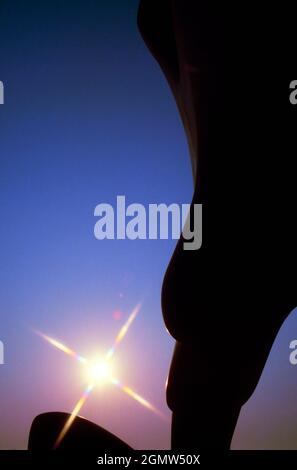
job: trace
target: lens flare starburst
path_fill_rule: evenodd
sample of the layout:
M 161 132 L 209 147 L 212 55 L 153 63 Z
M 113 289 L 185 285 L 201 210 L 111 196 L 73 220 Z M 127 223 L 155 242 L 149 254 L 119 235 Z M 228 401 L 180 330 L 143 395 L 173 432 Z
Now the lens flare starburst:
M 114 369 L 112 361 L 116 350 L 127 334 L 130 328 L 141 309 L 140 302 L 131 312 L 127 320 L 121 328 L 114 342 L 113 346 L 109 349 L 104 357 L 92 361 L 78 354 L 72 349 L 61 342 L 37 330 L 34 330 L 40 337 L 57 349 L 77 360 L 80 363 L 84 365 L 87 377 L 88 384 L 80 398 L 73 409 L 69 417 L 57 438 L 54 448 L 59 446 L 82 408 L 95 387 L 110 383 L 118 388 L 133 399 L 138 403 L 158 416 L 167 422 L 167 416 L 131 388 L 126 385 L 121 383 L 114 375 Z

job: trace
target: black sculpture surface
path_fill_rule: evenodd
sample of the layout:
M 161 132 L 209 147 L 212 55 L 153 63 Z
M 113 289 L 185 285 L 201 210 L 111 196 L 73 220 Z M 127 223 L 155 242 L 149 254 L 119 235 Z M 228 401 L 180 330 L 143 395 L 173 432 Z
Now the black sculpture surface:
M 296 74 L 296 42 L 295 23 L 296 13 L 279 4 L 260 6 L 259 2 L 215 3 L 197 0 L 141 0 L 137 21 L 144 40 L 162 68 L 174 95 L 188 139 L 194 179 L 194 192 L 192 204 L 203 203 L 203 245 L 198 251 L 183 251 L 183 238 L 178 243 L 166 273 L 162 291 L 162 308 L 166 326 L 176 341 L 167 390 L 167 402 L 173 412 L 172 435 L 172 449 L 206 448 L 229 449 L 240 410 L 255 389 L 275 338 L 283 321 L 297 304 L 296 277 L 293 270 L 296 266 L 296 113 L 289 101 L 289 84 Z M 63 446 L 83 447 L 83 442 L 97 442 L 100 447 L 121 448 L 126 445 L 105 431 L 77 418 Z M 37 418 L 33 424 L 30 437 L 30 449 L 47 447 L 69 416 L 64 414 L 47 414 Z
M 188 139 L 194 178 L 193 204 L 203 203 L 203 245 L 199 251 L 184 251 L 182 238 L 178 244 L 165 275 L 162 294 L 163 315 L 168 330 L 177 341 L 167 388 L 167 401 L 173 412 L 172 448 L 229 448 L 240 410 L 255 389 L 276 335 L 283 321 L 297 303 L 296 275 L 293 271 L 296 266 L 296 115 L 289 101 L 288 87 L 296 71 L 296 32 L 294 23 L 295 13 L 278 4 L 261 6 L 253 2 L 231 4 L 193 0 L 165 0 L 161 1 L 141 0 L 138 21 L 144 40 L 159 63 L 172 89 Z

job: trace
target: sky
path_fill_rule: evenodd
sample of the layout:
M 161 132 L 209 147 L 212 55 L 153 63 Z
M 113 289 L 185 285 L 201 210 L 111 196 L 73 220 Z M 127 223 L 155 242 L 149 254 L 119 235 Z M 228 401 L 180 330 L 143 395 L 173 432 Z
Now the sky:
M 85 380 L 84 371 L 76 361 L 54 348 L 33 332 L 38 330 L 61 341 L 85 356 L 104 353 L 112 344 L 119 330 L 135 306 L 141 301 L 141 310 L 113 358 L 119 379 L 148 400 L 166 416 L 165 421 L 108 383 L 95 390 L 81 411 L 82 415 L 116 434 L 136 449 L 167 449 L 170 444 L 170 414 L 165 401 L 165 385 L 174 343 L 166 331 L 162 319 L 160 301 L 162 279 L 175 245 L 175 240 L 97 240 L 94 236 L 94 208 L 99 203 L 115 204 L 117 195 L 125 195 L 128 203 L 189 203 L 192 195 L 192 173 L 186 140 L 178 113 L 166 80 L 141 39 L 136 24 L 137 0 L 34 1 L 0 0 L 0 79 L 5 85 L 5 103 L 0 109 L 0 205 L 1 221 L 0 244 L 0 339 L 4 343 L 5 364 L 0 366 L 0 449 L 26 449 L 30 424 L 37 414 L 47 411 L 71 411 L 84 390 Z M 297 448 L 297 367 L 289 363 L 289 342 L 297 338 L 297 312 L 292 312 L 279 334 L 256 392 L 242 411 L 233 440 L 233 448 Z

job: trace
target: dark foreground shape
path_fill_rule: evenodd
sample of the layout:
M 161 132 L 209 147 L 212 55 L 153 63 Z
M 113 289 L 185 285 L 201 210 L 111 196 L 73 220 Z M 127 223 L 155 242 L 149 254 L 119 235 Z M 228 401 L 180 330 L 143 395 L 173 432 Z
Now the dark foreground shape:
M 297 77 L 296 60 L 296 2 L 287 5 L 277 2 L 266 4 L 259 2 L 209 2 L 205 0 L 141 0 L 138 15 L 138 25 L 144 41 L 162 69 L 174 96 L 187 137 L 192 164 L 194 183 L 192 205 L 203 204 L 203 242 L 200 250 L 184 250 L 182 236 L 177 245 L 165 274 L 162 290 L 162 311 L 167 330 L 177 342 L 168 379 L 167 402 L 173 413 L 172 430 L 172 448 L 176 450 L 195 449 L 229 449 L 240 410 L 255 390 L 276 336 L 283 322 L 297 304 L 296 266 L 297 262 L 296 232 L 297 170 L 296 109 L 289 102 L 289 83 Z M 170 181 L 170 171 L 165 186 L 179 186 L 179 180 Z
M 59 446 L 59 450 L 69 450 L 94 449 L 102 451 L 106 450 L 111 451 L 117 451 L 132 450 L 129 446 L 121 440 L 106 430 L 87 420 L 79 417 L 76 417 L 72 425 Z M 29 437 L 28 450 L 52 450 L 59 435 L 65 423 L 69 417 L 69 413 L 57 412 L 49 412 L 37 416 L 34 420 L 32 424 Z

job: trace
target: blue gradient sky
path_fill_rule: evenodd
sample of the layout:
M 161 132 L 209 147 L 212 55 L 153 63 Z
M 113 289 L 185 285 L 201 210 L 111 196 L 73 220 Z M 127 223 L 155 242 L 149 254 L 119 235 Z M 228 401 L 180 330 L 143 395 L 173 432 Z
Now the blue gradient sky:
M 97 241 L 93 234 L 95 206 L 101 202 L 115 203 L 116 195 L 125 194 L 128 202 L 155 203 L 190 202 L 192 190 L 191 168 L 185 138 L 176 107 L 164 77 L 143 43 L 136 27 L 137 0 L 27 1 L 2 0 L 0 6 L 0 78 L 5 84 L 5 105 L 0 107 L 0 199 L 1 221 L 0 244 L 0 338 L 5 344 L 5 365 L 0 367 L 0 445 L 1 449 L 26 447 L 30 423 L 36 414 L 52 410 L 70 411 L 83 391 L 83 374 L 75 361 L 50 347 L 32 332 L 36 328 L 63 341 L 84 355 L 107 349 L 131 310 L 141 300 L 144 307 L 118 352 L 116 360 L 120 378 L 169 415 L 165 401 L 165 382 L 174 343 L 165 330 L 161 317 L 160 294 L 162 278 L 174 247 L 174 241 Z M 254 397 L 243 411 L 234 440 L 235 447 L 275 446 L 296 447 L 297 406 L 295 402 L 297 387 L 297 369 L 289 364 L 288 342 L 297 337 L 297 314 L 291 316 L 280 335 L 260 385 Z M 95 392 L 81 413 L 119 436 L 136 448 L 169 448 L 170 426 L 115 389 L 106 387 Z M 113 319 L 115 309 L 124 313 L 121 320 Z

